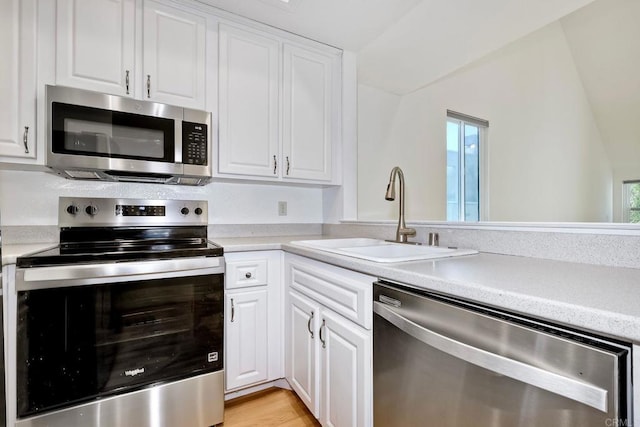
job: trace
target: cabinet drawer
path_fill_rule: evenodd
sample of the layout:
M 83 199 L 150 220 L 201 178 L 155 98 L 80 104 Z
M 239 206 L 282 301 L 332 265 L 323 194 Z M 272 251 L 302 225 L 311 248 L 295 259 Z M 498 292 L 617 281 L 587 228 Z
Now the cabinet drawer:
M 268 281 L 268 259 L 249 259 L 247 260 L 226 262 L 226 288 L 231 289 L 267 285 Z
M 319 262 L 302 257 L 287 254 L 287 265 L 286 269 L 287 281 L 290 287 L 304 294 L 346 318 L 362 326 L 366 329 L 372 329 L 372 285 L 376 278 L 349 270 Z

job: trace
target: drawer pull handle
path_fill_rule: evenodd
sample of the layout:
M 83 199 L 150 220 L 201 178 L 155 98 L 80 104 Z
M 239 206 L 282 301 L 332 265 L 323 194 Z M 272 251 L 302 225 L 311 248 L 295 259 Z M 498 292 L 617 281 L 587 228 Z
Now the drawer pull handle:
M 149 75 L 147 75 L 147 84 L 146 82 L 147 90 L 147 97 L 150 98 L 151 80 L 151 76 Z
M 130 71 L 128 70 L 126 70 L 125 82 L 126 90 L 126 94 L 129 95 L 130 93 Z
M 231 298 L 231 322 L 234 322 L 235 314 L 235 309 L 234 300 L 235 299 Z
M 308 321 L 308 330 L 311 336 L 311 339 L 314 339 L 314 335 L 313 331 L 311 327 L 311 324 L 314 318 L 314 313 L 312 310 L 311 315 Z
M 252 277 L 252 273 L 251 272 L 247 272 L 245 275 L 246 280 L 247 279 L 250 279 Z

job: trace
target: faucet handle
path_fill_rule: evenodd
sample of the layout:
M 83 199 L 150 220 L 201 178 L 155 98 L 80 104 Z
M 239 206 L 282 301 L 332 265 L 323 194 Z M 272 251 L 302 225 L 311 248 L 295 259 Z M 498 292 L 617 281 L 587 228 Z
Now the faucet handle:
M 412 228 L 400 228 L 398 231 L 400 235 L 411 236 L 415 236 L 416 234 L 416 230 Z

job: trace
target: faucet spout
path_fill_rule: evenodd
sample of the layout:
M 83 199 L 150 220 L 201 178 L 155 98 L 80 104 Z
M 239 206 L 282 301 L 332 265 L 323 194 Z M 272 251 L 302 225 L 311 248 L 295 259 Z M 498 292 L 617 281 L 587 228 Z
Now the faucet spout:
M 396 165 L 391 171 L 390 177 L 385 196 L 386 200 L 391 201 L 395 200 L 395 184 L 396 176 L 398 177 L 399 185 L 399 215 L 395 241 L 401 243 L 407 243 L 407 236 L 412 236 L 416 234 L 416 230 L 412 228 L 407 228 L 405 223 L 404 212 L 404 175 L 402 170 Z

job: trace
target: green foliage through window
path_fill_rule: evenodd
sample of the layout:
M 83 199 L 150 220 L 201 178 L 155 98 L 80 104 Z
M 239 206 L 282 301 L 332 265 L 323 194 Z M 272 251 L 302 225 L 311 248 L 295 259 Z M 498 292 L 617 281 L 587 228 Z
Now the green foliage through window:
M 633 223 L 640 223 L 640 181 L 636 181 L 632 182 L 624 182 L 625 189 L 627 214 L 628 218 L 628 222 Z

